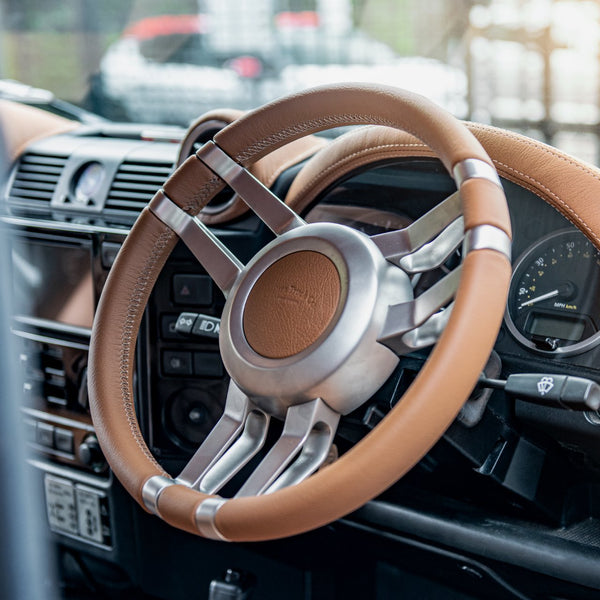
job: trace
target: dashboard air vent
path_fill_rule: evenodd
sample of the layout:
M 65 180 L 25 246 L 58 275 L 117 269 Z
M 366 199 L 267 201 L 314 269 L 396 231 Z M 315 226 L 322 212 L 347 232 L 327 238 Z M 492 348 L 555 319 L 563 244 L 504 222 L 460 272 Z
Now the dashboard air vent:
M 13 204 L 23 204 L 29 206 L 46 206 L 50 204 L 55 189 L 68 157 L 67 155 L 50 155 L 30 152 L 23 155 L 18 164 L 8 194 L 8 201 Z
M 105 211 L 123 211 L 139 213 L 145 207 L 172 172 L 172 164 L 167 162 L 150 162 L 125 160 L 119 167 L 111 186 L 105 206 Z

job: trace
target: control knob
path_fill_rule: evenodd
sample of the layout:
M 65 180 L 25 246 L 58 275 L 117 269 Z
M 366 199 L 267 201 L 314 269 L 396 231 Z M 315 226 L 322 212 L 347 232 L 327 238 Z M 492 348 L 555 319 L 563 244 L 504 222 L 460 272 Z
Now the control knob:
M 84 439 L 79 446 L 78 451 L 78 455 L 81 462 L 92 469 L 96 472 L 100 472 L 106 468 L 107 464 L 100 447 L 97 437 L 93 434 L 89 434 Z

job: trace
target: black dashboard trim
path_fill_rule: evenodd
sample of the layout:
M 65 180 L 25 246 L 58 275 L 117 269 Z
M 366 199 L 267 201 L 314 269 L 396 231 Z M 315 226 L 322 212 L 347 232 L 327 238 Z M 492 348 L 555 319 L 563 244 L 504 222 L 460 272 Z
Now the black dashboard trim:
M 600 589 L 600 570 L 598 566 L 598 548 L 589 545 L 585 546 L 559 536 L 556 531 L 541 526 L 531 527 L 505 519 L 501 521 L 488 517 L 476 519 L 454 513 L 438 514 L 417 510 L 409 507 L 381 501 L 372 501 L 351 516 L 373 527 L 411 536 L 488 559 L 492 559 L 577 584 Z

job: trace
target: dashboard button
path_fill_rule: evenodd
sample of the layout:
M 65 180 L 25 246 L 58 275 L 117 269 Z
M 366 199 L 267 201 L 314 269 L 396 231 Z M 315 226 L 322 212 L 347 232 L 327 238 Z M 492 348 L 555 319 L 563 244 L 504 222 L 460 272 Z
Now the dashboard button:
M 198 315 L 198 317 L 193 325 L 192 334 L 196 336 L 203 336 L 211 338 L 218 338 L 220 329 L 220 318 L 212 317 L 205 315 Z
M 24 419 L 25 430 L 26 440 L 29 442 L 37 442 L 37 421 L 30 419 Z
M 191 352 L 179 351 L 165 351 L 163 354 L 163 358 L 162 365 L 164 374 L 169 375 L 190 375 L 193 373 L 192 364 L 192 356 Z
M 198 376 L 209 377 L 222 377 L 224 373 L 224 368 L 219 354 L 215 352 L 194 352 L 194 374 Z
M 37 426 L 36 439 L 37 443 L 43 446 L 50 448 L 54 448 L 54 426 L 49 424 L 40 422 Z
M 166 340 L 177 339 L 181 340 L 182 338 L 181 334 L 177 332 L 176 326 L 178 319 L 178 314 L 163 314 L 160 321 L 161 333 L 161 338 Z
M 54 434 L 55 448 L 60 451 L 71 454 L 73 454 L 74 448 L 74 438 L 73 433 L 69 430 L 64 429 L 60 428 L 56 428 Z
M 191 305 L 202 305 L 207 306 L 212 304 L 212 281 L 208 275 L 190 274 L 175 274 L 172 281 L 173 291 L 173 299 L 176 304 Z
M 198 315 L 194 313 L 185 312 L 180 314 L 176 321 L 175 325 L 175 329 L 178 334 L 189 335 L 191 332 Z

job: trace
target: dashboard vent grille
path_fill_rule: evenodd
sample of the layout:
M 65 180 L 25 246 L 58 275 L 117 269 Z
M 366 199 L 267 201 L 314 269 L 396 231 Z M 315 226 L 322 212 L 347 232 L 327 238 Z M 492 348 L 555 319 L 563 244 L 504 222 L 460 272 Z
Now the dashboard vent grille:
M 18 164 L 8 195 L 9 202 L 19 204 L 26 204 L 30 206 L 46 206 L 51 202 L 53 194 L 67 160 L 68 155 L 51 155 L 29 152 L 22 156 Z
M 139 213 L 150 201 L 158 189 L 160 189 L 172 171 L 172 164 L 167 162 L 150 162 L 125 160 L 119 167 L 111 186 L 105 206 L 106 211 L 123 211 Z

